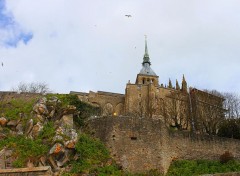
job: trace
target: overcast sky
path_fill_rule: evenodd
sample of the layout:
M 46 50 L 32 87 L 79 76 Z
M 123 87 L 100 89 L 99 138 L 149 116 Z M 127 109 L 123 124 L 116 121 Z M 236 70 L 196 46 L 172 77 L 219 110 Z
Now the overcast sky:
M 234 0 L 124 0 L 5 0 L 0 0 L 0 64 L 0 82 L 0 91 L 6 91 L 22 82 L 46 82 L 54 92 L 63 93 L 69 93 L 69 91 L 106 91 L 120 93 L 124 93 L 126 84 L 129 80 L 134 83 L 137 75 L 141 69 L 141 65 L 144 53 L 144 35 L 148 35 L 148 49 L 153 69 L 159 77 L 160 84 L 167 84 L 170 77 L 174 85 L 177 78 L 180 82 L 184 73 L 189 86 L 201 89 L 215 89 L 220 91 L 240 93 L 240 0 Z M 126 17 L 129 13 L 132 17 Z

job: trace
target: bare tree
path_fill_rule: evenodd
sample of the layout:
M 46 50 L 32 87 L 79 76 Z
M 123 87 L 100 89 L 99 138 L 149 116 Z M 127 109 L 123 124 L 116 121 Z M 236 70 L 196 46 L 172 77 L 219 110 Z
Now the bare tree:
M 240 96 L 238 94 L 234 93 L 225 93 L 227 92 L 223 93 L 223 95 L 225 99 L 224 104 L 224 108 L 227 110 L 226 115 L 225 117 L 230 119 L 231 118 L 240 118 Z
M 194 98 L 195 106 L 194 104 L 195 114 L 194 123 L 195 129 L 201 133 L 207 133 L 210 135 L 216 135 L 219 128 L 220 123 L 224 120 L 224 112 L 223 103 L 224 99 L 222 94 L 219 92 L 215 90 L 209 91 L 211 90 L 203 90 L 205 91 L 196 90 L 194 94 Z
M 49 93 L 51 92 L 47 84 L 43 82 L 36 82 L 28 83 L 20 82 L 18 86 L 14 88 L 12 88 L 12 90 L 18 92 L 33 93 L 40 93 L 42 94 Z
M 164 104 L 164 109 L 165 115 L 164 113 L 166 123 L 171 124 L 169 125 L 175 127 L 180 130 L 187 129 L 190 127 L 190 117 L 189 104 L 189 100 L 187 94 L 181 94 L 183 93 L 179 91 L 175 91 L 168 95 L 167 98 Z

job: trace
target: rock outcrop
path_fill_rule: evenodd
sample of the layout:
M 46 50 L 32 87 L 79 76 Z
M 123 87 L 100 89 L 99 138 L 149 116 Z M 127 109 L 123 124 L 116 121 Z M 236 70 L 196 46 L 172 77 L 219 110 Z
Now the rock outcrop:
M 46 141 L 42 140 L 46 145 L 51 146 L 49 152 L 39 158 L 37 162 L 31 162 L 31 158 L 26 164 L 25 167 L 29 167 L 44 166 L 51 165 L 53 172 L 59 172 L 64 165 L 74 157 L 74 153 L 75 145 L 78 140 L 78 135 L 77 131 L 74 127 L 73 119 L 74 115 L 78 113 L 75 106 L 70 105 L 63 107 L 60 100 L 56 97 L 52 97 L 48 99 L 46 97 L 42 97 L 34 104 L 30 118 L 19 114 L 19 119 L 12 119 L 11 117 L 7 117 L 3 114 L 0 118 L 0 139 L 5 139 L 7 136 L 3 129 L 7 129 L 10 135 L 16 136 L 23 135 L 32 140 L 39 139 L 39 137 L 42 133 L 45 125 L 51 122 L 53 124 L 54 132 L 52 139 L 46 139 Z M 5 148 L 3 149 L 11 151 L 15 149 L 9 148 Z

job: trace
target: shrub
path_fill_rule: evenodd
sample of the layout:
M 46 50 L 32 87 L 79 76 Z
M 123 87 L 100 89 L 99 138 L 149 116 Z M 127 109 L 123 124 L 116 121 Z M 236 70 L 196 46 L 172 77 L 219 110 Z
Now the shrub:
M 228 152 L 230 151 L 225 151 L 225 153 L 220 156 L 220 162 L 223 163 L 221 164 L 226 163 L 230 161 L 235 159 L 234 158 L 232 154 L 233 153 Z
M 167 176 L 195 176 L 205 174 L 224 173 L 229 172 L 233 172 L 240 171 L 240 162 L 236 161 L 230 161 L 224 164 L 220 163 L 220 161 L 202 160 L 177 160 L 172 163 L 168 171 Z
M 79 139 L 78 143 L 77 143 L 75 148 L 78 155 L 79 155 L 79 159 L 75 162 L 73 163 L 72 168 L 72 172 L 75 173 L 83 173 L 102 172 L 113 169 L 113 167 L 106 167 L 104 168 L 104 165 L 110 157 L 108 150 L 106 148 L 102 142 L 89 136 L 85 134 L 82 134 Z M 103 168 L 100 169 L 101 165 Z
M 67 105 L 71 105 L 75 106 L 77 110 L 80 114 L 75 114 L 74 119 L 74 121 L 77 125 L 82 126 L 84 125 L 84 120 L 89 117 L 95 115 L 99 115 L 100 113 L 100 108 L 98 107 L 93 106 L 90 104 L 80 101 L 77 95 L 68 94 L 62 95 L 64 94 L 58 95 L 60 94 L 51 94 L 47 95 L 47 98 L 50 98 L 54 96 L 56 96 L 60 101 L 61 99 L 61 104 L 62 108 L 66 108 Z

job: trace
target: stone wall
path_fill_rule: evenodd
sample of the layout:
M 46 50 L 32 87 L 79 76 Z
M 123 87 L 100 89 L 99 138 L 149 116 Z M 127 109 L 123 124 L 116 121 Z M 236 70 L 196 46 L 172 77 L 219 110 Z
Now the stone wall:
M 108 115 L 112 115 L 116 116 L 124 114 L 124 103 L 125 95 L 116 93 L 106 92 L 101 91 L 95 92 L 90 91 L 89 93 L 77 92 L 75 92 L 71 91 L 70 94 L 74 94 L 78 96 L 78 98 L 82 101 L 84 101 L 96 106 L 101 107 L 102 113 L 100 114 L 104 116 Z
M 146 118 L 141 118 L 122 116 L 124 117 L 110 117 L 94 119 L 89 121 L 89 125 L 96 137 L 100 138 L 110 150 L 112 156 L 124 169 L 133 172 L 141 172 L 153 169 L 157 169 L 166 173 L 172 161 L 178 159 L 208 159 L 217 160 L 226 151 L 230 152 L 238 159 L 240 159 L 240 141 L 232 139 L 197 135 L 192 135 L 188 132 L 171 131 L 166 128 L 162 121 Z
M 0 91 L 0 102 L 4 102 L 5 103 L 11 101 L 13 99 L 23 99 L 28 100 L 34 98 L 41 97 L 42 95 L 38 93 L 20 93 L 8 91 Z
M 23 168 L 7 169 L 0 169 L 0 176 L 49 176 L 53 175 L 52 170 L 51 172 L 51 167 L 49 166 L 45 166 L 43 167 L 39 167 L 27 168 Z

